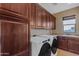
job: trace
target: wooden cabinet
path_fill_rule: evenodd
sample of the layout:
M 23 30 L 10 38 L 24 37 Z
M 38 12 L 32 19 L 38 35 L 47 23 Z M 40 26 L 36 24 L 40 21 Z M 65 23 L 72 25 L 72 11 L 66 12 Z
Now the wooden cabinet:
M 46 13 L 43 9 L 42 14 L 42 18 L 41 16 L 42 22 L 42 28 L 45 29 L 47 28 L 47 18 Z
M 36 28 L 41 28 L 42 26 L 42 21 L 41 16 L 42 18 L 42 12 L 41 8 L 37 5 L 36 6 Z
M 58 48 L 66 50 L 68 50 L 68 41 L 66 37 L 62 37 L 58 36 L 57 39 L 58 37 Z
M 14 29 L 13 33 L 14 31 L 13 37 L 14 35 L 14 51 L 13 52 L 16 56 L 17 54 L 23 52 L 21 53 L 25 52 L 28 53 L 28 39 L 27 41 L 28 37 L 28 25 L 26 24 L 14 24 Z M 26 53 L 26 55 L 27 55 L 27 54 Z
M 56 25 L 55 20 L 55 19 L 52 15 L 48 14 L 47 14 L 46 18 L 47 17 L 46 21 L 47 19 L 47 29 L 55 29 L 55 23 Z
M 74 53 L 79 54 L 79 38 L 71 37 L 60 36 L 56 37 L 58 38 L 58 48 L 69 51 L 70 52 Z
M 27 11 L 25 8 L 25 4 L 23 3 L 4 3 L 0 6 L 3 8 L 14 12 L 24 15 L 25 15 L 25 11 Z
M 3 52 L 7 54 L 5 55 L 18 55 L 18 53 L 19 53 L 23 55 L 24 53 L 24 48 L 26 53 L 25 52 L 25 56 L 27 53 L 27 56 L 29 51 L 27 50 L 30 50 L 28 44 L 30 45 L 29 42 L 30 44 L 29 35 L 30 29 L 29 29 L 31 25 L 31 28 L 35 28 L 48 29 L 55 29 L 55 25 L 54 27 L 55 23 L 55 17 L 48 12 L 43 8 L 37 4 L 33 3 L 1 3 L 0 6 L 0 21 L 1 19 L 0 24 L 0 36 L 2 43 L 0 44 L 1 50 L 0 48 L 1 53 Z M 23 52 L 21 53 L 20 52 L 23 50 Z M 12 47 L 11 48 L 11 49 L 8 48 Z M 3 55 L 5 54 L 0 54 Z
M 47 13 L 46 17 L 47 29 L 50 29 L 50 21 L 51 23 L 50 19 L 50 15 L 48 14 Z
M 25 51 L 26 53 L 28 50 L 28 25 L 26 24 L 13 23 L 2 21 L 1 24 L 1 53 L 2 51 L 3 55 L 7 55 L 5 54 L 10 55 L 19 55 L 19 53 L 21 53 Z M 26 54 L 27 56 L 27 53 Z
M 3 8 L 16 13 L 19 14 L 23 15 L 25 18 L 29 19 L 31 27 L 32 28 L 36 28 L 49 29 L 55 29 L 55 17 L 48 12 L 43 8 L 37 4 L 33 3 L 3 3 L 2 5 L 1 3 L 1 8 Z M 43 23 L 44 23 L 44 24 L 43 25 Z
M 56 20 L 54 16 L 49 13 L 40 6 L 37 5 L 36 8 L 36 28 L 51 29 L 55 29 L 55 23 L 56 25 L 55 20 Z
M 14 41 L 13 43 L 13 36 L 12 38 L 13 34 L 12 36 L 13 32 L 13 29 L 12 31 L 13 27 L 13 24 L 6 22 L 4 22 L 0 21 L 1 25 L 1 43 L 0 41 L 1 45 L 1 55 L 11 55 L 11 50 L 13 46 Z M 1 20 L 1 19 L 0 18 L 0 20 Z
M 5 56 L 17 55 L 26 56 L 30 54 L 29 51 L 30 53 L 30 47 L 29 49 L 30 41 L 29 36 L 30 38 L 29 34 L 30 30 L 29 21 L 27 19 L 20 16 L 16 13 L 6 10 L 1 8 L 0 11 L 0 55 Z
M 69 51 L 70 51 L 74 53 L 78 53 L 79 55 L 79 38 L 70 38 L 72 39 L 68 40 L 68 47 Z
M 55 16 L 54 18 L 52 14 L 50 17 L 50 29 L 55 29 L 56 25 L 56 21 Z
M 55 18 L 51 15 L 44 11 L 42 11 L 42 27 L 45 29 L 55 29 L 55 23 L 56 25 L 55 21 Z
M 36 28 L 47 29 L 55 29 L 55 17 L 49 13 L 47 11 L 37 4 L 31 4 L 30 7 L 30 12 L 28 13 L 31 13 L 30 16 L 31 14 L 30 19 L 30 24 L 32 28 Z
M 29 17 L 30 15 L 29 19 L 30 17 L 30 22 L 31 28 L 36 28 L 36 5 L 34 4 L 30 4 L 30 12 L 29 10 L 30 14 Z

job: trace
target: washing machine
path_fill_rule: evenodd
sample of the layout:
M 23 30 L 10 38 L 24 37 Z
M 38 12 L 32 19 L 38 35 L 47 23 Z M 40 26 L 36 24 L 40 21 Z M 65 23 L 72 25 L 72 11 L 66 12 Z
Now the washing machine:
M 41 35 L 33 37 L 31 39 L 32 46 L 31 44 L 32 48 L 32 56 L 56 56 L 57 52 L 56 53 L 57 49 L 57 41 L 56 36 L 48 35 Z
M 51 56 L 56 56 L 57 55 L 57 51 L 58 45 L 57 35 L 39 35 L 42 37 L 48 37 L 50 39 L 50 43 L 49 43 L 51 47 Z
M 32 56 L 51 56 L 51 52 L 50 39 L 48 37 L 38 36 L 34 36 L 36 37 L 31 37 L 31 45 L 32 49 L 31 47 L 32 51 Z

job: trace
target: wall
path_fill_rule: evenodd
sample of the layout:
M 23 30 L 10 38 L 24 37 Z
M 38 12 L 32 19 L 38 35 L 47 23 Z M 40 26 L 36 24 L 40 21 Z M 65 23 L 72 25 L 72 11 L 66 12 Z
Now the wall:
M 50 34 L 50 31 L 49 30 L 41 29 L 31 29 L 31 35 L 46 35 Z
M 63 25 L 62 21 L 62 17 L 73 15 L 76 15 L 76 33 L 70 33 L 73 34 L 79 35 L 79 7 L 75 7 L 77 8 L 73 8 L 59 13 L 54 14 L 54 15 L 56 18 L 56 30 L 53 30 L 52 33 L 55 34 L 61 35 L 64 34 Z

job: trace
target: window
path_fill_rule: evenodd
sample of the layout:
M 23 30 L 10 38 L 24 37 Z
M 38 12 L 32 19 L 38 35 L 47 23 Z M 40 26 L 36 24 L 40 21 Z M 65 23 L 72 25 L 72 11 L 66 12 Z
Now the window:
M 76 30 L 75 26 L 76 24 L 76 19 L 74 15 L 72 16 L 63 17 L 63 19 L 64 31 L 66 33 L 74 33 Z

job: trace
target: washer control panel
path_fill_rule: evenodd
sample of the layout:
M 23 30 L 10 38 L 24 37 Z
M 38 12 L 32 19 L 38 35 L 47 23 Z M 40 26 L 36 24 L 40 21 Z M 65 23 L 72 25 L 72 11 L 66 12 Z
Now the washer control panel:
M 51 40 L 49 39 L 42 41 L 42 43 L 45 43 Z

